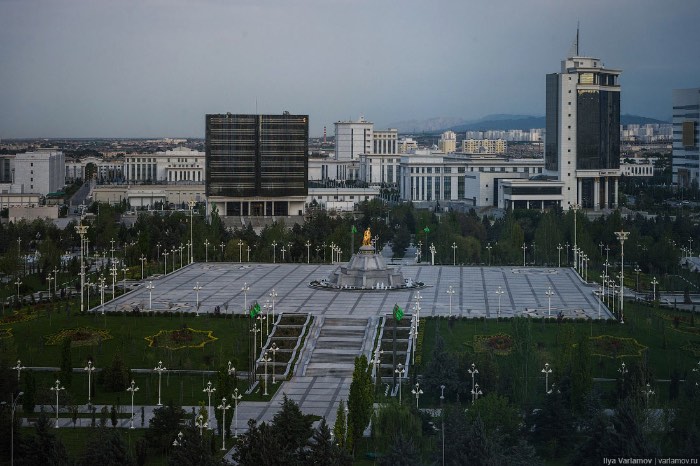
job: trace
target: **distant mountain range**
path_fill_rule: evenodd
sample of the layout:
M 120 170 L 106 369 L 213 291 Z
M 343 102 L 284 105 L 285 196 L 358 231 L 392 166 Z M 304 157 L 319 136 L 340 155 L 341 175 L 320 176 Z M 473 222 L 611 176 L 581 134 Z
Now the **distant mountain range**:
M 526 130 L 545 127 L 545 116 L 540 116 L 509 114 L 492 114 L 476 120 L 469 120 L 451 117 L 436 117 L 423 120 L 408 120 L 389 124 L 389 128 L 397 128 L 401 134 L 422 133 L 437 133 L 449 130 L 457 132 L 492 130 L 510 130 L 515 129 Z M 621 118 L 621 124 L 625 125 L 634 124 L 666 124 L 671 122 L 637 115 L 623 114 Z

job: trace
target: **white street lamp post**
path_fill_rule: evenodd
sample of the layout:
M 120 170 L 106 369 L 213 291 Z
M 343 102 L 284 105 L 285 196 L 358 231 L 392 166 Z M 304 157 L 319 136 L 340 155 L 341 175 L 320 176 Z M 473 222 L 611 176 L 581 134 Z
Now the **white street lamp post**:
M 149 283 L 146 287 L 147 290 L 148 288 L 149 296 L 149 311 L 152 311 L 152 292 L 155 287 L 154 286 L 151 280 Z
M 264 362 L 264 391 L 263 395 L 267 396 L 268 394 L 268 364 L 271 360 L 271 359 L 268 355 L 267 351 L 266 350 L 262 357 L 262 362 Z
M 95 372 L 95 368 L 92 362 L 92 360 L 88 360 L 87 365 L 83 370 L 87 371 L 88 377 L 88 406 L 92 405 L 91 404 L 91 375 L 94 370 Z
M 245 313 L 247 310 L 247 293 L 250 289 L 250 286 L 246 283 L 248 282 L 244 282 L 244 284 L 241 289 L 241 290 L 244 294 L 244 307 L 243 312 Z
M 307 248 L 307 264 L 311 263 L 310 262 L 310 248 L 311 244 L 310 241 L 307 240 L 305 244 Z
M 560 243 L 559 243 L 557 247 L 558 253 L 558 266 L 560 269 L 561 265 L 561 252 L 563 248 Z
M 394 372 L 397 374 L 399 382 L 399 402 L 401 405 L 402 399 L 402 379 L 403 375 L 405 372 L 404 366 L 400 363 L 398 363 Z
M 284 244 L 281 249 L 282 257 L 282 262 L 286 261 L 285 260 L 285 253 L 287 250 L 286 251 Z
M 22 285 L 22 281 L 18 277 L 14 283 L 15 284 L 17 285 L 17 302 L 19 302 L 20 298 L 20 286 Z
M 158 401 L 157 406 L 162 406 L 161 399 L 161 383 L 162 373 L 166 371 L 168 369 L 167 368 L 163 366 L 162 361 L 159 361 L 157 366 L 153 370 L 158 373 Z
M 188 201 L 188 205 L 190 212 L 190 232 L 191 236 L 190 239 L 190 243 L 192 246 L 190 252 L 190 263 L 194 263 L 193 256 L 193 244 L 194 246 L 193 237 L 193 210 L 196 204 L 197 203 L 193 200 L 189 200 L 191 201 Z
M 240 394 L 239 393 L 237 388 L 235 388 L 233 393 L 232 398 L 234 401 L 234 414 L 235 418 L 234 423 L 235 421 L 234 428 L 234 437 L 238 438 L 237 437 L 237 418 L 238 404 L 241 399 L 242 399 L 242 395 Z
M 222 397 L 221 404 L 216 408 L 222 410 L 222 424 L 221 428 L 222 434 L 222 446 L 221 450 L 224 451 L 226 450 L 225 443 L 225 435 L 226 431 L 225 418 L 225 414 L 227 410 L 231 408 L 231 405 L 227 403 L 226 397 Z
M 57 288 L 58 282 L 57 277 L 58 271 L 57 267 L 54 267 L 53 271 L 52 271 L 54 275 L 54 295 L 58 295 Z M 19 291 L 18 292 L 19 294 Z
M 273 252 L 273 263 L 276 263 L 276 250 L 277 242 L 275 241 L 272 242 Z
M 84 294 L 85 281 L 84 260 L 84 239 L 86 232 L 87 234 L 88 226 L 86 225 L 80 225 L 75 226 L 76 232 L 79 234 L 81 243 L 80 254 L 80 262 L 81 290 L 81 307 L 80 309 L 81 315 L 84 311 L 84 300 L 83 302 Z
M 26 367 L 21 365 L 21 360 L 18 359 L 17 361 L 17 365 L 11 368 L 12 369 L 17 371 L 17 379 L 19 385 L 20 379 L 20 374 L 23 369 Z
M 56 394 L 56 413 L 55 428 L 59 427 L 58 415 L 59 411 L 59 394 L 61 390 L 66 390 L 64 389 L 66 388 L 61 386 L 60 380 L 57 379 L 54 386 L 50 388 L 53 392 L 54 390 Z
M 206 422 L 205 423 L 203 414 L 200 413 L 196 418 L 195 422 L 195 426 L 199 428 L 200 433 L 200 437 L 202 437 L 203 433 L 203 429 L 208 427 L 208 422 Z
M 487 243 L 486 249 L 488 250 L 489 262 L 489 266 L 491 266 L 491 251 L 493 248 L 493 246 L 489 243 Z
M 104 314 L 104 296 L 105 284 L 105 280 L 104 276 L 100 276 L 100 280 L 99 278 L 100 283 L 101 301 L 101 312 L 103 316 Z
M 642 391 L 646 398 L 646 406 L 648 409 L 649 402 L 649 398 L 650 396 L 655 394 L 654 390 L 652 389 L 651 388 L 649 383 L 647 383 L 645 387 Z
M 622 230 L 614 233 L 621 244 L 621 267 L 620 290 L 620 323 L 624 323 L 624 241 L 628 239 L 629 233 Z
M 474 402 L 475 386 L 476 388 L 475 381 L 475 375 L 479 373 L 478 369 L 476 368 L 474 363 L 472 363 L 470 367 L 471 368 L 466 371 L 470 374 L 472 381 L 472 391 L 471 389 L 472 397 L 472 403 Z
M 239 247 L 239 263 L 242 263 L 242 247 L 243 243 L 242 240 L 239 239 L 238 243 Z
M 24 394 L 20 391 L 14 399 L 11 398 L 11 439 L 10 443 L 11 449 L 11 466 L 14 465 L 14 417 L 17 405 L 19 398 Z M 1 405 L 7 404 L 3 400 L 0 404 Z
M 423 390 L 419 388 L 419 383 L 417 383 L 416 382 L 414 390 L 413 388 L 411 392 L 415 397 L 416 399 L 416 407 L 418 410 L 419 404 L 419 398 L 422 393 L 423 395 Z
M 212 394 L 216 391 L 216 388 L 212 388 L 212 383 L 208 380 L 207 387 L 203 389 L 203 393 L 207 393 L 208 397 L 208 419 L 211 419 L 211 398 Z M 210 431 L 212 428 L 211 424 L 210 423 L 209 427 Z
M 272 383 L 273 385 L 277 382 L 275 377 L 276 373 L 275 367 L 276 369 L 276 362 L 275 360 L 276 356 L 276 352 L 280 349 L 275 342 L 273 342 L 270 348 L 270 352 L 271 351 L 273 355 L 272 360 Z
M 573 247 L 574 259 L 574 266 L 576 270 L 577 268 L 577 213 L 581 206 L 578 204 L 574 204 L 570 207 L 573 211 L 574 219 L 574 243 Z
M 135 392 L 136 392 L 140 389 L 136 385 L 134 380 L 132 380 L 130 385 L 127 389 L 127 391 L 131 392 L 131 410 L 130 429 L 134 429 L 134 398 Z
M 498 286 L 496 293 L 498 297 L 498 311 L 497 318 L 500 319 L 501 309 L 501 298 L 505 291 L 503 290 L 501 286 Z
M 651 282 L 651 283 L 653 286 L 653 292 L 652 301 L 655 301 L 656 299 L 656 286 L 659 282 L 657 281 L 655 277 L 654 276 Z
M 471 393 L 473 398 L 472 400 L 472 404 L 473 404 L 477 401 L 479 396 L 483 394 L 478 383 L 476 383 L 474 388 Z
M 269 295 L 272 300 L 272 319 L 274 325 L 275 319 L 275 300 L 278 295 L 278 294 L 273 288 L 269 294 Z
M 548 299 L 548 318 L 551 318 L 551 299 L 554 294 L 554 292 L 551 288 L 551 285 L 545 293 Z
M 167 257 L 169 254 L 170 253 L 166 249 L 162 254 L 164 258 L 164 274 L 167 275 Z
M 451 284 L 448 288 L 447 293 L 449 296 L 449 315 L 451 318 L 452 314 L 452 298 L 455 291 L 452 285 Z
M 208 262 L 208 246 L 212 243 L 209 243 L 208 239 L 205 239 L 204 243 L 205 247 L 205 262 L 209 263 Z
M 139 260 L 141 261 L 141 280 L 145 279 L 144 278 L 144 264 L 147 259 L 143 254 L 142 254 Z
M 523 267 L 527 266 L 526 265 L 526 249 L 527 247 L 525 241 L 521 247 L 523 251 Z
M 456 252 L 457 246 L 455 242 L 453 242 L 452 246 L 451 246 L 453 250 L 453 266 L 457 265 L 456 264 Z
M 548 377 L 551 372 L 552 374 L 552 369 L 551 369 L 549 364 L 545 362 L 545 367 L 540 371 L 545 374 L 545 394 L 549 394 L 553 391 L 549 389 L 548 382 Z
M 193 289 L 196 293 L 196 309 L 195 307 L 196 313 L 196 317 L 200 316 L 199 315 L 198 311 L 199 307 L 199 292 L 203 287 L 198 284 L 200 283 L 196 282 L 196 284 L 193 288 Z

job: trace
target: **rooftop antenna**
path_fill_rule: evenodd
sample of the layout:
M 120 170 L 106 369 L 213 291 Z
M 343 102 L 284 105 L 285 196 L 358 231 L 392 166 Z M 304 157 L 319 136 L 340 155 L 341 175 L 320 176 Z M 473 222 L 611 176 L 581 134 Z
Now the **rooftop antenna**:
M 579 24 L 577 21 L 577 27 L 576 36 L 574 42 L 571 47 L 569 51 L 569 57 L 578 57 L 579 55 Z
M 576 56 L 579 56 L 579 23 L 577 20 L 577 24 L 576 43 Z

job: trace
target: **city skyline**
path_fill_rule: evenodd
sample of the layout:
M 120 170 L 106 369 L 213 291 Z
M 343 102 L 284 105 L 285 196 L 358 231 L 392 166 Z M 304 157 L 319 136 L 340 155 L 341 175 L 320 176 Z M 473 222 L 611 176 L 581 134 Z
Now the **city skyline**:
M 455 2 L 431 4 L 357 1 L 249 2 L 192 1 L 100 2 L 69 0 L 58 2 L 0 0 L 0 106 L 0 138 L 61 137 L 204 137 L 205 114 L 222 112 L 279 114 L 285 112 L 309 114 L 311 136 L 321 136 L 325 125 L 330 135 L 334 122 L 364 116 L 380 129 L 398 121 L 436 117 L 478 118 L 493 113 L 545 114 L 543 75 L 559 71 L 559 62 L 571 53 L 578 20 L 581 25 L 580 55 L 601 58 L 605 64 L 623 70 L 621 112 L 663 119 L 671 118 L 671 89 L 696 87 L 700 68 L 696 58 L 694 32 L 700 13 L 682 0 L 661 3 L 648 1 L 587 2 L 583 5 L 564 5 L 546 0 L 478 5 Z

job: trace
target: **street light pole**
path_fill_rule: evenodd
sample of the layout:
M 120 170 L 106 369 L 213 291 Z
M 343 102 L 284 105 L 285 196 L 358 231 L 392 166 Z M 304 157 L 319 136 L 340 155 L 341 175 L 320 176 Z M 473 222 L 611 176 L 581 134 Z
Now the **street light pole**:
M 239 263 L 242 263 L 242 247 L 243 243 L 242 240 L 239 239 L 238 243 L 239 247 Z M 223 252 L 223 247 L 222 250 Z
M 466 371 L 471 375 L 472 385 L 472 391 L 471 389 L 472 397 L 472 403 L 474 402 L 475 386 L 475 375 L 479 373 L 478 369 L 476 368 L 474 363 L 472 363 L 470 367 L 471 368 Z
M 527 266 L 526 265 L 526 244 L 524 241 L 522 247 L 523 253 L 523 267 Z
M 221 450 L 224 451 L 226 450 L 225 443 L 225 435 L 226 431 L 225 418 L 225 414 L 227 410 L 231 408 L 231 405 L 227 403 L 226 397 L 223 397 L 221 403 L 217 408 L 218 409 L 222 410 L 222 424 L 221 428 L 222 434 L 222 446 Z
M 307 240 L 305 244 L 307 248 L 307 264 L 311 263 L 310 262 L 310 248 L 311 244 L 310 241 Z
M 457 246 L 455 242 L 453 242 L 452 246 L 451 246 L 453 250 L 453 266 L 457 265 L 456 264 L 456 252 Z
M 264 362 L 264 391 L 263 395 L 266 396 L 268 395 L 268 364 L 271 360 L 271 359 L 268 355 L 268 351 L 265 351 L 262 357 L 262 362 Z
M 621 263 L 620 286 L 620 323 L 624 323 L 624 242 L 629 236 L 629 232 L 626 232 L 623 230 L 615 232 L 615 234 L 621 245 Z
M 206 422 L 205 423 L 203 414 L 200 413 L 196 418 L 195 422 L 195 426 L 199 428 L 200 433 L 200 437 L 202 437 L 203 433 L 203 429 L 208 427 L 208 422 Z
M 653 286 L 653 295 L 652 300 L 655 301 L 656 299 L 656 286 L 659 282 L 657 281 L 655 277 L 654 276 L 651 282 L 651 283 Z
M 81 246 L 80 251 L 80 266 L 81 288 L 81 307 L 80 309 L 81 315 L 84 311 L 84 292 L 85 282 L 84 259 L 84 237 L 88 229 L 87 225 L 78 224 L 75 228 L 80 237 Z
M 447 293 L 449 296 L 449 315 L 451 318 L 452 314 L 452 297 L 455 292 L 455 291 L 452 285 L 451 284 L 448 288 Z
M 59 427 L 58 421 L 59 405 L 59 394 L 61 390 L 66 390 L 64 389 L 66 388 L 61 386 L 60 380 L 57 379 L 54 386 L 49 389 L 56 392 L 56 413 L 55 428 Z
M 574 204 L 569 208 L 573 210 L 574 220 L 574 243 L 573 247 L 574 261 L 574 265 L 576 271 L 577 269 L 577 262 L 578 264 L 577 257 L 577 213 L 581 206 L 578 204 Z
M 276 369 L 276 363 L 275 359 L 276 357 L 276 353 L 280 348 L 275 344 L 277 343 L 273 342 L 270 348 L 270 352 L 271 351 L 273 355 L 272 360 L 272 383 L 273 385 L 277 382 L 275 377 L 276 373 L 275 367 Z
M 553 391 L 549 389 L 548 382 L 548 377 L 551 372 L 552 374 L 552 370 L 550 367 L 549 363 L 545 363 L 545 367 L 540 371 L 545 374 L 545 394 L 549 394 Z
M 269 294 L 270 297 L 272 301 L 272 321 L 274 325 L 275 319 L 275 299 L 278 295 L 278 293 L 273 288 Z
M 491 251 L 493 247 L 490 243 L 487 243 L 486 249 L 488 250 L 489 262 L 489 266 L 491 266 Z
M 635 267 L 634 272 L 636 272 L 636 286 L 635 301 L 638 301 L 639 293 L 639 274 L 641 271 L 638 264 Z
M 149 311 L 152 311 L 152 292 L 155 287 L 154 286 L 151 280 L 149 283 L 146 287 L 147 290 L 148 288 L 149 296 Z
M 192 246 L 190 252 L 190 263 L 193 263 L 193 249 L 194 245 L 193 238 L 193 210 L 196 204 L 197 203 L 193 200 L 189 200 L 191 201 L 188 201 L 188 205 L 190 212 L 190 232 L 191 234 L 190 243 Z
M 203 389 L 203 393 L 207 393 L 208 397 L 208 419 L 211 419 L 211 398 L 212 394 L 216 391 L 216 388 L 212 388 L 212 383 L 208 380 L 207 387 Z M 209 426 L 209 427 L 210 431 L 212 428 L 211 422 Z
M 134 380 L 132 380 L 130 385 L 131 386 L 127 388 L 127 391 L 131 392 L 131 410 L 130 429 L 134 429 L 134 398 L 135 392 L 136 392 L 140 389 L 136 385 Z
M 235 388 L 233 393 L 232 398 L 234 401 L 234 412 L 235 420 L 234 433 L 234 437 L 237 438 L 237 416 L 238 404 L 241 399 L 242 399 L 242 395 L 240 394 L 239 393 L 237 388 Z
M 166 371 L 168 369 L 167 368 L 163 366 L 162 361 L 159 361 L 157 366 L 153 370 L 158 373 L 158 401 L 157 406 L 162 406 L 161 399 L 161 383 L 162 373 Z
M 275 241 L 272 242 L 273 252 L 273 263 L 276 263 L 276 250 L 277 242 Z
M 145 279 L 144 278 L 144 264 L 146 260 L 146 257 L 142 254 L 139 260 L 141 261 L 141 280 Z
M 498 311 L 497 318 L 500 319 L 501 309 L 501 298 L 505 291 L 503 290 L 501 286 L 498 286 L 496 293 L 498 297 Z
M 198 311 L 199 307 L 199 292 L 203 287 L 198 284 L 200 283 L 196 282 L 196 284 L 193 288 L 193 289 L 196 293 L 196 317 L 200 316 L 199 315 Z
M 399 402 L 401 405 L 402 399 L 402 380 L 401 380 L 405 371 L 404 366 L 400 363 L 398 363 L 394 372 L 397 374 L 399 382 Z
M 417 383 L 416 382 L 414 390 L 413 388 L 411 392 L 415 397 L 416 399 L 416 407 L 418 410 L 419 404 L 419 399 L 420 395 L 424 393 L 422 389 L 419 388 L 419 383 Z
M 23 369 L 25 369 L 25 367 L 21 365 L 21 360 L 18 359 L 17 361 L 17 365 L 11 368 L 12 369 L 17 371 L 17 378 L 18 384 L 19 386 L 20 378 L 20 374 Z
M 105 283 L 105 279 L 103 275 L 101 275 L 99 281 L 100 281 L 101 301 L 101 312 L 103 316 L 105 314 L 104 307 L 104 297 Z
M 94 368 L 92 360 L 88 359 L 87 365 L 84 369 L 88 374 L 88 406 L 92 405 L 91 404 L 91 373 L 96 369 Z
M 483 394 L 483 393 L 480 389 L 480 387 L 478 383 L 476 383 L 474 388 L 471 393 L 473 398 L 472 400 L 472 404 L 473 404 L 477 401 L 479 396 Z
M 551 298 L 554 294 L 554 292 L 551 288 L 551 285 L 545 293 L 548 299 L 548 318 L 551 318 Z
M 10 443 L 11 447 L 11 466 L 15 465 L 14 464 L 14 416 L 19 398 L 19 397 L 23 395 L 23 392 L 19 392 L 13 400 L 11 397 L 11 439 Z M 6 404 L 4 400 L 3 402 L 0 402 L 0 406 Z
M 558 253 L 558 266 L 560 269 L 561 265 L 561 253 L 562 249 L 564 249 L 560 243 L 559 243 L 557 247 Z

